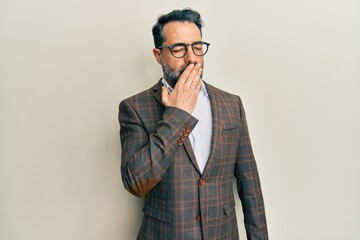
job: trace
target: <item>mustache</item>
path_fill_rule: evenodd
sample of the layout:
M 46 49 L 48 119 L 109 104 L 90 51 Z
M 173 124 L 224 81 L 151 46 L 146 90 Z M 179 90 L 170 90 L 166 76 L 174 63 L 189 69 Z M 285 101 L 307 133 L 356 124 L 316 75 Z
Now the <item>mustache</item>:
M 188 64 L 183 64 L 185 65 L 181 67 L 178 74 L 180 76 L 191 63 L 186 63 Z M 193 63 L 196 65 L 197 63 L 198 62 Z M 203 66 L 202 67 L 203 69 Z

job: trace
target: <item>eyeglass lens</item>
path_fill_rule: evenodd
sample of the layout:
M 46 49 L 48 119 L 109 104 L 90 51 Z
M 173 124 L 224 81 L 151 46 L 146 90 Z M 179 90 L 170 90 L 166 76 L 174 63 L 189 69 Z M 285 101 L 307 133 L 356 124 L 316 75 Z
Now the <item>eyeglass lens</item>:
M 172 47 L 171 51 L 174 56 L 180 58 L 185 56 L 187 52 L 188 48 L 189 47 L 185 44 L 177 44 Z M 200 42 L 199 43 L 195 43 L 192 45 L 192 49 L 193 49 L 195 55 L 202 56 L 207 52 L 207 44 Z

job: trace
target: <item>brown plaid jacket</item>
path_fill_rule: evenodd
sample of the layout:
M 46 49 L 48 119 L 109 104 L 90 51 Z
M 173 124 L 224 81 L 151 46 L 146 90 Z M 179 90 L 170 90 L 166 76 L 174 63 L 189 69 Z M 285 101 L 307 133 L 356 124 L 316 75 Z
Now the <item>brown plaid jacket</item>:
M 203 174 L 200 173 L 188 136 L 192 129 L 196 127 L 197 121 L 193 116 L 182 110 L 174 107 L 164 107 L 161 102 L 161 80 L 155 86 L 141 93 L 124 100 L 120 103 L 119 110 L 120 133 L 122 148 L 121 172 L 123 184 L 128 191 L 137 196 L 145 196 L 144 215 L 138 238 L 142 240 L 164 240 L 171 239 L 192 240 L 211 239 L 226 240 L 239 239 L 232 184 L 235 176 L 244 214 L 244 219 L 248 240 L 263 240 L 268 239 L 267 228 L 262 193 L 257 168 L 253 154 L 244 111 L 241 100 L 238 96 L 227 93 L 205 83 L 211 102 L 213 118 L 213 130 L 211 154 Z

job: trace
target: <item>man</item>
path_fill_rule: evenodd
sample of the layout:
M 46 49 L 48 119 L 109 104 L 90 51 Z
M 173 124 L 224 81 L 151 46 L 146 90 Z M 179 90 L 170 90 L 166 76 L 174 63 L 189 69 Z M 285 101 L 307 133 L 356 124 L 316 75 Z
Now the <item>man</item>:
M 263 199 L 257 169 L 252 150 L 242 102 L 239 97 L 220 90 L 201 80 L 204 63 L 203 57 L 210 45 L 202 40 L 202 21 L 199 13 L 189 9 L 173 11 L 160 17 L 153 28 L 155 46 L 153 53 L 157 61 L 162 66 L 164 77 L 150 89 L 122 101 L 119 108 L 120 133 L 122 148 L 121 174 L 125 188 L 131 193 L 137 196 L 145 196 L 144 216 L 138 239 L 157 239 L 161 240 L 172 239 L 196 240 L 203 239 L 217 239 L 222 240 L 239 239 L 237 225 L 233 192 L 233 176 L 237 181 L 238 193 L 242 203 L 245 224 L 248 240 L 261 240 L 268 239 Z

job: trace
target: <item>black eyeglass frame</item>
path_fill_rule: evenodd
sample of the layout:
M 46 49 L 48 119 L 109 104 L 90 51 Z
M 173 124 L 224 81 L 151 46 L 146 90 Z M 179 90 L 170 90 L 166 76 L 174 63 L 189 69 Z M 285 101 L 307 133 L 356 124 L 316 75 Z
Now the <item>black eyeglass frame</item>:
M 156 48 L 161 49 L 168 48 L 173 56 L 176 58 L 181 58 L 185 57 L 188 51 L 188 46 L 191 45 L 193 52 L 196 56 L 204 56 L 207 52 L 209 48 L 210 43 L 209 43 L 202 41 L 197 41 L 191 44 L 181 43 L 175 43 L 171 45 L 167 46 L 160 46 Z M 186 50 L 183 56 L 179 57 L 175 56 L 172 50 L 175 46 L 176 47 L 179 46 L 184 46 Z M 198 44 L 204 44 L 208 47 L 206 47 L 206 51 L 202 54 L 200 55 L 195 53 L 194 46 L 194 45 Z

